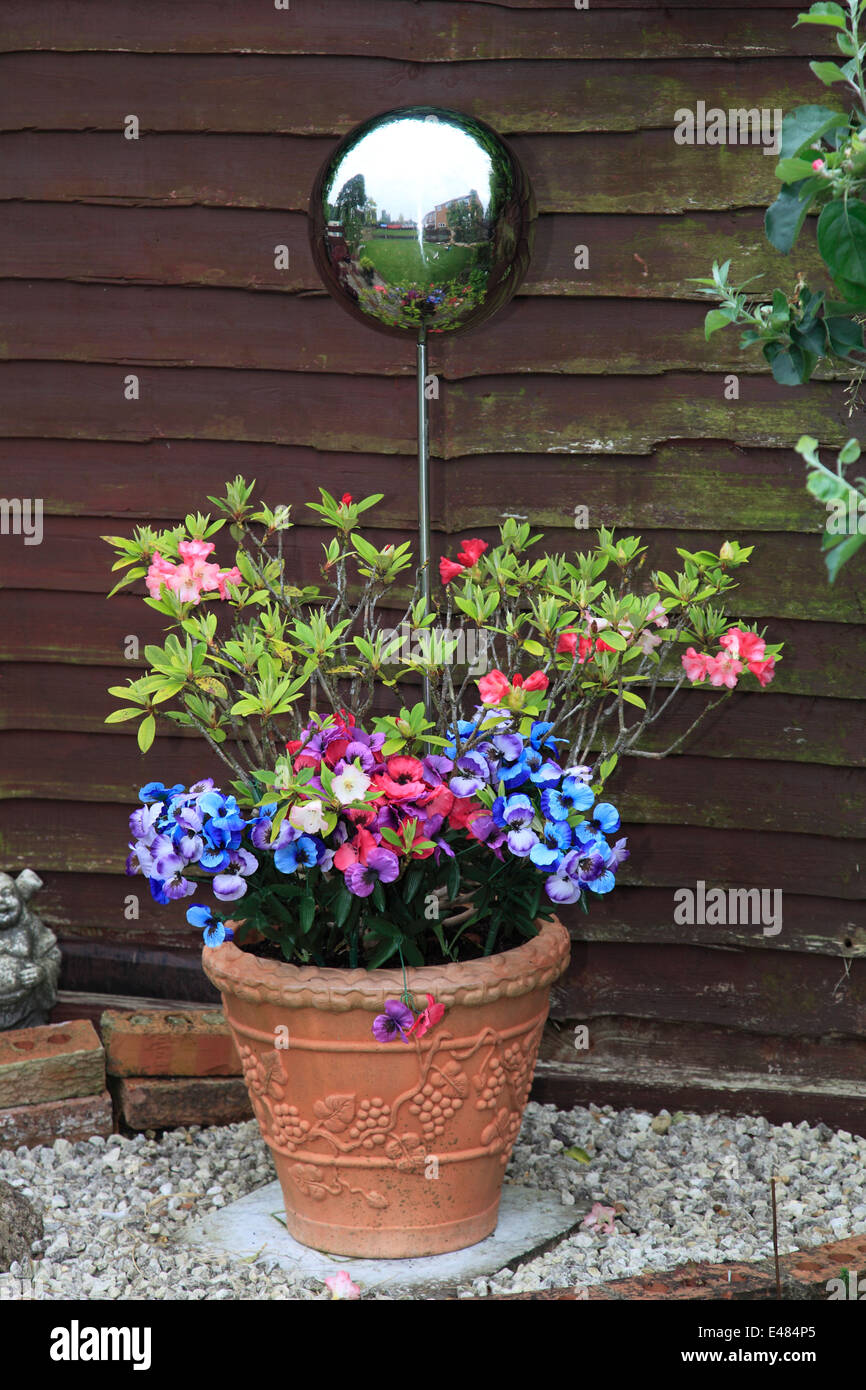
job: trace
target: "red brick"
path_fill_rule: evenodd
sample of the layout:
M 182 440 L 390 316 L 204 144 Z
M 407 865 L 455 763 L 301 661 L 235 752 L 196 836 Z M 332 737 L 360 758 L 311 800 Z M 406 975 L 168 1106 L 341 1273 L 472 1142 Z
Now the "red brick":
M 241 1075 L 241 1065 L 221 1009 L 171 1010 L 127 1013 L 115 1010 L 106 1011 L 101 1018 L 100 1028 L 106 1052 L 106 1066 L 109 1075 L 124 1077 L 216 1077 Z
M 96 1094 L 105 1090 L 105 1067 L 103 1050 L 93 1025 L 83 1019 L 74 1022 L 0 1032 L 0 1107 L 16 1107 Z
M 144 1077 L 110 1078 L 110 1085 L 120 1112 L 127 1126 L 134 1130 L 157 1129 L 193 1124 L 201 1125 L 226 1124 L 251 1119 L 252 1112 L 245 1083 L 239 1078 L 185 1078 L 157 1079 Z
M 39 1145 L 52 1145 L 54 1141 L 61 1138 L 71 1141 L 86 1139 L 94 1135 L 107 1136 L 113 1132 L 113 1116 L 111 1098 L 106 1090 L 100 1094 L 45 1103 L 14 1107 L 0 1110 L 0 1148 L 16 1148 L 20 1145 L 31 1147 Z

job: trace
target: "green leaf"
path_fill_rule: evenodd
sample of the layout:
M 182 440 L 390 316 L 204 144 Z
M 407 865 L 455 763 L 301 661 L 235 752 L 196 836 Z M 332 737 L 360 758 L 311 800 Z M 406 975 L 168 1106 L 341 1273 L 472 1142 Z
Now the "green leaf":
M 846 358 L 850 353 L 864 348 L 863 327 L 853 319 L 840 316 L 825 317 L 824 323 L 827 333 L 830 348 L 835 355 Z
M 731 321 L 729 315 L 723 311 L 718 309 L 710 310 L 706 315 L 704 324 L 705 332 L 705 340 L 708 340 L 712 333 L 723 327 L 729 326 Z
M 531 655 L 541 658 L 545 656 L 545 649 L 540 643 L 532 639 L 527 639 L 523 644 L 523 648 Z
M 818 139 L 824 136 L 826 132 L 847 124 L 847 119 L 843 113 L 818 105 L 809 105 L 790 112 L 783 118 L 780 146 L 780 159 L 792 158 L 813 146 Z
M 843 30 L 847 29 L 847 19 L 845 13 L 840 5 L 836 3 L 824 3 L 820 0 L 819 3 L 813 4 L 808 12 L 799 14 L 795 26 L 802 24 L 810 24 L 827 25 Z
M 591 1158 L 583 1148 L 578 1146 L 573 1146 L 563 1151 L 564 1155 L 573 1159 L 582 1164 L 588 1164 L 592 1162 Z
M 857 533 L 846 537 L 840 543 L 825 553 L 825 560 L 830 584 L 834 583 L 839 571 L 846 562 L 856 553 L 866 540 L 866 534 Z
M 646 705 L 644 700 L 633 692 L 625 689 L 622 693 L 623 700 L 641 709 L 646 709 Z
M 137 737 L 138 745 L 142 753 L 147 752 L 153 743 L 155 735 L 155 719 L 153 715 L 148 715 L 142 722 L 138 728 Z
M 856 438 L 850 438 L 843 447 L 838 456 L 839 463 L 845 466 L 857 461 L 861 455 L 861 447 Z
M 838 64 L 827 61 L 812 61 L 809 66 L 814 75 L 824 84 L 830 86 L 842 82 L 847 82 L 847 75 Z
M 793 345 L 788 349 L 784 349 L 779 342 L 769 342 L 764 349 L 764 353 L 771 366 L 774 379 L 781 385 L 792 386 L 803 384 L 811 376 L 810 359 L 800 349 Z
M 387 939 L 381 942 L 378 947 L 369 958 L 367 964 L 367 968 L 371 970 L 379 967 L 393 955 L 397 948 L 397 939 Z
M 626 638 L 619 633 L 611 629 L 606 629 L 598 634 L 602 641 L 607 645 L 617 651 L 625 651 L 627 644 Z
M 782 187 L 778 197 L 765 214 L 765 233 L 772 245 L 785 254 L 792 250 L 817 191 L 818 180 L 811 179 Z
M 775 169 L 775 175 L 783 184 L 788 185 L 806 180 L 813 175 L 812 162 L 793 157 L 789 157 L 780 160 Z
M 842 287 L 842 282 L 850 282 L 859 287 L 866 287 L 866 206 L 858 202 L 837 200 L 828 204 L 823 210 L 818 220 L 816 233 L 819 252 L 827 267 L 833 280 Z

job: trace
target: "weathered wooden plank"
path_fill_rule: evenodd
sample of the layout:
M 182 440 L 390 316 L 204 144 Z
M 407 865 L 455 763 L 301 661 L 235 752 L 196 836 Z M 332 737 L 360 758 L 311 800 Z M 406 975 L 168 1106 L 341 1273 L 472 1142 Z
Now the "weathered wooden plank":
M 434 531 L 458 535 L 491 527 L 491 499 L 502 493 L 514 513 L 531 516 L 534 526 L 556 527 L 580 505 L 587 505 L 590 525 L 643 530 L 662 528 L 700 529 L 710 516 L 719 530 L 820 532 L 827 513 L 804 488 L 805 468 L 793 450 L 743 448 L 716 441 L 674 441 L 645 456 L 487 454 L 434 462 L 431 471 L 431 518 Z M 24 476 L 31 494 L 42 498 L 44 516 L 105 517 L 105 530 L 116 531 L 118 519 L 159 524 L 179 518 L 239 473 L 256 482 L 256 496 L 273 504 L 286 497 L 297 524 L 317 522 L 304 504 L 324 485 L 360 498 L 374 485 L 386 495 L 369 515 L 379 526 L 415 530 L 417 514 L 416 459 L 399 455 L 330 453 L 325 460 L 317 450 L 225 441 L 159 440 L 138 444 L 79 440 L 0 438 L 0 495 L 16 496 Z M 592 532 L 562 543 L 569 549 L 587 544 Z M 544 493 L 538 491 L 538 472 L 544 473 Z
M 585 1021 L 591 1029 L 593 1019 L 620 1015 L 728 1028 L 739 1031 L 795 1037 L 827 1034 L 862 1039 L 866 1025 L 866 975 L 855 968 L 846 973 L 838 961 L 822 955 L 773 951 L 707 949 L 697 946 L 660 946 L 575 942 L 568 974 L 556 989 L 552 1009 L 553 1018 Z
M 219 286 L 286 293 L 325 293 L 310 254 L 307 219 L 303 214 L 216 207 L 154 208 L 97 206 L 89 204 L 5 202 L 0 223 L 0 276 L 107 283 Z M 667 298 L 703 300 L 688 277 L 705 275 L 713 260 L 733 259 L 733 277 L 742 280 L 765 274 L 771 283 L 793 284 L 794 267 L 770 247 L 763 232 L 763 209 L 679 217 L 548 214 L 537 219 L 532 259 L 518 296 Z M 825 273 L 812 237 L 804 234 L 795 263 L 817 286 Z M 288 269 L 275 269 L 275 247 L 288 248 Z M 588 247 L 588 267 L 575 270 L 575 247 Z
M 60 983 L 62 990 L 125 995 L 167 996 L 176 999 L 215 1003 L 219 1001 L 219 993 L 206 977 L 201 966 L 201 940 L 197 933 L 188 928 L 184 951 L 167 949 L 162 943 L 156 947 L 109 937 L 102 940 L 61 938 L 62 964 Z
M 100 364 L 15 362 L 0 364 L 0 410 L 7 435 L 28 438 L 79 438 L 142 442 L 165 437 L 280 443 L 329 450 L 410 454 L 415 448 L 415 392 L 413 379 L 202 368 L 137 367 L 139 400 L 123 398 L 129 368 Z M 647 454 L 671 439 L 716 439 L 756 447 L 791 448 L 802 433 L 811 432 L 828 445 L 845 441 L 858 425 L 848 417 L 841 391 L 833 382 L 814 382 L 809 392 L 795 392 L 762 375 L 740 377 L 738 401 L 724 400 L 724 376 L 674 371 L 661 378 L 630 376 L 626 389 L 616 377 L 482 377 L 460 382 L 440 381 L 440 399 L 430 413 L 430 452 L 440 458 L 489 453 L 494 443 L 501 452 L 561 454 Z M 511 305 L 502 311 L 503 319 L 515 310 Z M 430 369 L 437 369 L 434 346 Z
M 594 900 L 587 915 L 576 908 L 563 908 L 559 913 L 576 941 L 623 941 L 638 945 L 646 943 L 738 947 L 821 953 L 854 960 L 866 954 L 866 902 L 784 891 L 782 898 L 782 931 L 766 937 L 755 923 L 685 925 L 674 922 L 674 886 L 634 886 L 622 881 L 612 895 Z M 90 948 L 104 961 L 144 961 L 151 950 L 161 953 L 157 968 L 190 969 L 190 957 L 197 968 L 200 937 L 187 923 L 184 915 L 155 904 L 142 880 L 121 875 L 122 865 L 115 865 L 115 872 L 86 874 L 46 871 L 39 897 L 39 913 L 58 935 L 64 954 L 64 970 L 80 969 L 75 960 L 88 960 Z M 642 866 L 633 857 L 628 871 L 639 874 Z M 747 887 L 760 885 L 743 881 L 726 887 Z M 812 884 L 813 889 L 832 889 L 832 884 Z M 772 911 L 774 903 L 771 891 L 765 905 Z M 764 865 L 764 888 L 769 875 Z M 716 885 L 705 877 L 707 888 Z
M 675 438 L 720 439 L 755 446 L 791 447 L 802 432 L 811 432 L 828 444 L 845 441 L 856 428 L 847 414 L 840 390 L 832 383 L 813 383 L 808 393 L 796 392 L 762 376 L 740 376 L 738 401 L 724 401 L 724 378 L 670 372 L 661 383 L 650 378 L 630 378 L 626 389 L 617 378 L 532 376 L 530 382 L 515 378 L 485 378 L 442 384 L 440 410 L 431 414 L 433 447 L 440 457 L 488 452 L 493 440 L 503 452 L 592 453 L 650 453 L 661 442 Z M 512 314 L 513 305 L 501 312 Z
M 0 128 L 7 130 L 96 130 L 122 133 L 125 112 L 138 115 L 142 139 L 155 132 L 280 133 L 306 136 L 343 134 L 371 114 L 370 91 L 375 91 L 379 109 L 442 103 L 445 90 L 449 106 L 487 121 L 502 134 L 674 129 L 677 109 L 693 109 L 711 93 L 711 104 L 725 110 L 754 108 L 786 111 L 814 100 L 816 81 L 801 58 L 788 56 L 754 61 L 680 58 L 579 62 L 503 58 L 495 62 L 421 63 L 370 57 L 342 57 L 326 52 L 307 56 L 134 54 L 130 53 L 17 53 L 0 57 L 0 78 L 8 97 Z M 826 35 L 817 48 L 827 52 Z
M 116 133 L 32 132 L 0 136 L 6 198 L 119 205 L 201 205 L 306 211 L 313 182 L 321 164 L 334 148 L 337 139 L 312 136 L 150 134 L 137 142 L 125 141 Z M 753 146 L 678 146 L 669 129 L 634 133 L 515 136 L 509 142 L 527 170 L 540 212 L 691 214 L 701 211 L 766 206 L 778 192 L 772 161 Z
M 566 908 L 558 913 L 577 941 L 691 946 L 777 950 L 826 954 L 849 960 L 866 956 L 866 903 L 787 893 L 775 897 L 771 886 L 763 882 L 764 899 L 750 901 L 756 905 L 744 910 L 748 919 L 744 922 L 679 924 L 675 919 L 676 906 L 683 901 L 675 897 L 676 889 L 618 884 L 615 892 L 593 902 L 587 914 L 576 908 Z M 728 888 L 756 888 L 760 885 L 743 882 Z M 718 885 L 704 878 L 706 893 Z M 695 882 L 679 885 L 698 892 Z M 772 875 L 769 864 L 765 870 L 765 880 Z M 772 934 L 763 934 L 768 925 Z
M 807 1123 L 858 1134 L 866 1134 L 866 1088 L 860 1083 L 830 1076 L 808 1081 L 788 1072 L 778 1076 L 728 1069 L 696 1072 L 689 1057 L 644 1069 L 588 1064 L 539 1064 L 531 1092 L 531 1100 L 567 1109 L 577 1105 L 628 1107 L 656 1113 L 663 1107 L 675 1112 L 764 1116 L 776 1125 Z M 768 1276 L 768 1296 L 775 1298 L 775 1285 Z
M 672 757 L 666 764 L 662 780 L 653 759 L 630 760 L 617 801 L 626 828 L 633 824 L 705 825 L 731 829 L 767 830 L 808 834 L 814 831 L 818 807 L 822 833 L 833 838 L 857 838 L 865 827 L 866 773 L 862 769 L 829 768 L 813 764 L 774 763 L 772 772 L 773 796 L 767 796 L 767 771 L 761 762 L 735 758 L 721 760 L 691 755 Z M 0 765 L 3 769 L 0 800 L 20 802 L 27 799 L 128 804 L 156 760 L 160 767 L 154 775 L 169 783 L 190 784 L 203 775 L 202 766 L 213 758 L 198 742 L 166 736 L 146 759 L 131 739 L 108 731 L 98 739 L 89 734 L 16 731 L 0 734 Z
M 539 1054 L 546 1076 L 556 1067 L 573 1067 L 579 1076 L 585 1069 L 618 1068 L 622 1072 L 652 1072 L 655 1068 L 670 1065 L 693 1069 L 693 1075 L 750 1073 L 779 1078 L 783 1073 L 811 1083 L 829 1079 L 863 1084 L 866 1044 L 864 1038 L 809 1037 L 781 1037 L 770 1034 L 741 1033 L 728 1028 L 621 1016 L 596 1018 L 588 1028 L 588 1048 L 576 1049 L 573 1028 L 566 1022 L 556 1022 L 544 1032 Z
M 240 443 L 232 441 L 158 440 L 133 445 L 99 441 L 0 438 L 0 495 L 15 496 L 21 491 L 20 478 L 27 477 L 29 493 L 42 499 L 44 516 L 105 517 L 103 532 L 117 533 L 118 521 L 129 522 L 123 533 L 132 534 L 132 523 L 166 524 L 186 515 L 190 508 L 209 509 L 206 497 L 223 492 L 225 483 L 240 474 L 256 484 L 254 497 L 276 506 L 283 498 L 296 524 L 317 525 L 319 519 L 305 504 L 317 498 L 320 485 L 361 498 L 375 489 L 386 494 L 370 515 L 382 527 L 416 528 L 417 522 L 417 482 L 414 456 L 340 452 L 324 455 L 314 449 Z M 443 466 L 431 478 L 431 519 L 435 530 L 444 530 L 446 470 Z M 766 469 L 773 472 L 777 489 L 767 489 L 763 500 L 768 504 L 782 483 L 780 468 L 773 469 L 774 454 L 756 461 L 754 485 Z M 801 507 L 795 518 L 805 530 L 814 518 L 814 503 L 811 516 Z M 777 507 L 775 527 L 782 527 L 783 510 Z M 791 506 L 803 498 L 792 487 Z
M 718 551 L 726 539 L 757 543 L 748 568 L 736 575 L 738 588 L 731 591 L 728 607 L 742 616 L 764 615 L 857 623 L 864 620 L 862 594 L 856 584 L 829 586 L 819 545 L 812 534 L 765 532 L 758 538 L 748 532 L 643 530 L 646 552 L 643 574 L 638 577 L 648 585 L 652 568 L 677 569 L 676 546 Z M 47 589 L 105 594 L 115 580 L 109 572 L 114 553 L 101 539 L 110 525 L 106 518 L 43 517 L 43 544 L 51 547 L 49 563 L 40 547 L 26 545 L 23 538 L 7 538 L 2 565 L 3 583 L 11 589 Z M 322 549 L 322 529 L 299 525 L 289 533 L 286 552 L 291 574 L 309 582 L 318 581 Z M 585 532 L 550 528 L 543 542 L 550 553 L 571 554 L 586 547 L 594 538 Z M 365 534 L 376 545 L 416 540 L 412 530 L 365 527 Z M 225 567 L 234 562 L 235 546 L 228 534 L 218 536 L 214 556 Z M 456 538 L 438 536 L 437 548 L 452 555 L 459 547 Z M 494 542 L 495 534 L 490 527 L 480 527 L 481 537 Z M 592 496 L 591 483 L 585 482 L 574 493 Z
M 14 591 L 0 589 L 0 662 L 17 661 L 48 665 L 43 678 L 49 684 L 54 678 L 49 666 L 53 663 L 109 667 L 123 660 L 128 635 L 137 636 L 142 652 L 146 643 L 162 640 L 161 618 L 134 596 L 119 594 L 110 601 L 95 603 L 92 595 L 68 594 L 44 590 Z M 773 638 L 785 644 L 785 660 L 778 668 L 771 694 L 790 694 L 860 700 L 866 698 L 863 670 L 866 665 L 866 630 L 863 626 L 792 620 L 759 614 L 753 618 L 759 628 L 772 623 Z M 143 663 L 131 660 L 125 668 L 133 676 Z M 399 620 L 399 615 L 388 609 L 383 615 L 383 621 Z
M 89 0 L 86 7 L 73 13 L 63 0 L 48 0 L 36 13 L 25 0 L 7 0 L 6 33 L 0 37 L 1 50 L 205 53 L 264 53 L 354 55 L 440 63 L 475 59 L 542 58 L 546 59 L 739 56 L 765 57 L 836 50 L 815 35 L 791 28 L 791 18 L 782 7 L 757 6 L 751 10 L 705 7 L 669 13 L 663 23 L 648 24 L 645 11 L 655 6 L 631 3 L 613 17 L 601 12 L 610 6 L 597 1 L 575 20 L 573 0 L 559 8 L 508 8 L 491 24 L 489 12 L 474 3 L 408 3 L 404 0 L 364 0 L 363 23 L 359 23 L 358 0 L 329 0 L 325 7 L 313 0 L 293 0 L 290 15 L 261 4 L 228 7 L 206 0 L 188 13 L 167 0 L 149 4 L 146 12 L 130 0 Z
M 710 757 L 741 757 L 792 762 L 822 763 L 834 766 L 866 766 L 866 741 L 863 737 L 863 715 L 857 702 L 778 694 L 775 685 L 760 693 L 737 692 L 731 701 L 710 715 L 688 744 L 689 753 Z M 110 685 L 123 685 L 131 673 L 130 668 L 64 664 L 62 673 L 63 701 L 59 708 L 55 686 L 47 679 L 44 663 L 8 662 L 3 664 L 0 730 L 46 730 L 94 734 L 105 733 L 106 691 Z M 704 707 L 705 696 L 698 691 L 683 690 L 679 702 L 651 730 L 645 746 L 660 750 L 669 746 L 689 728 Z M 135 723 L 114 725 L 114 733 L 135 738 Z M 197 738 L 195 731 L 177 731 L 179 737 Z
M 819 532 L 826 514 L 803 487 L 804 466 L 793 450 L 753 449 L 700 440 L 665 443 L 650 456 L 550 455 L 535 456 L 496 454 L 434 462 L 431 477 L 431 512 L 434 531 L 444 531 L 446 511 L 451 534 L 488 527 L 491 521 L 491 500 L 499 487 L 506 491 L 512 511 L 532 517 L 533 525 L 556 528 L 573 511 L 580 492 L 591 524 L 650 530 L 671 525 L 692 530 L 700 528 L 711 514 L 718 527 L 757 530 Z M 42 499 L 44 516 L 103 517 L 116 528 L 115 520 L 169 522 L 185 514 L 190 505 L 239 472 L 256 481 L 256 496 L 275 504 L 282 497 L 290 498 L 296 524 L 317 522 L 305 505 L 323 481 L 323 456 L 315 450 L 224 441 L 158 440 L 136 445 L 79 440 L 0 438 L 0 492 L 10 497 L 20 490 L 19 479 L 26 476 L 30 493 Z M 379 525 L 413 529 L 417 513 L 414 457 L 336 453 L 328 454 L 324 482 L 362 497 L 374 475 L 386 495 L 370 515 Z M 545 490 L 539 497 L 536 468 L 544 471 Z M 579 533 L 572 538 L 575 548 L 587 542 Z
M 627 826 L 631 856 L 623 873 L 623 883 L 654 886 L 693 885 L 699 879 L 726 887 L 765 885 L 771 874 L 771 886 L 787 893 L 821 896 L 821 890 L 836 899 L 861 901 L 863 894 L 857 842 L 814 833 L 764 832 L 697 826 L 645 825 L 634 823 Z M 132 809 L 140 782 L 162 776 L 165 769 L 159 745 L 143 760 L 140 774 L 131 782 L 130 799 L 126 806 L 104 802 L 0 800 L 0 860 L 9 872 L 32 866 L 40 872 L 122 875 L 128 851 L 128 809 Z M 165 909 L 166 926 L 186 920 L 183 903 Z M 209 774 L 219 778 L 221 766 L 216 759 L 206 764 Z M 136 890 L 135 881 L 120 877 L 120 882 Z M 147 893 L 143 879 L 138 881 L 138 888 Z
M 115 363 L 127 366 L 182 366 L 397 376 L 415 375 L 415 360 L 401 340 L 377 333 L 344 312 L 330 296 L 280 295 L 211 288 L 93 286 L 67 282 L 9 280 L 0 284 L 0 320 L 5 324 L 0 359 Z M 435 343 L 435 372 L 450 381 L 495 374 L 532 374 L 554 370 L 565 375 L 661 374 L 674 371 L 769 373 L 771 369 L 760 351 L 742 352 L 739 332 L 715 333 L 708 342 L 703 331 L 706 304 L 604 299 L 524 297 L 512 303 L 508 315 L 494 318 L 484 333 L 442 338 Z M 821 369 L 815 377 L 850 377 L 849 368 Z M 670 223 L 671 243 L 676 242 L 676 223 Z

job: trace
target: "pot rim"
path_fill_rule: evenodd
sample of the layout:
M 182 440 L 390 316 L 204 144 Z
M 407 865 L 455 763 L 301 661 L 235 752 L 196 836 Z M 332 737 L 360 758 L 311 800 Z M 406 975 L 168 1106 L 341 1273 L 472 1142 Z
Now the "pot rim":
M 372 970 L 293 965 L 288 962 L 258 958 L 227 941 L 217 947 L 203 946 L 202 965 L 207 976 L 220 991 L 250 1003 L 270 1003 L 286 1008 L 313 1008 L 328 1012 L 347 1012 L 353 1009 L 382 1012 L 386 998 L 399 998 L 404 988 L 404 971 L 394 968 Z M 570 954 L 570 935 L 557 917 L 540 924 L 540 934 L 517 947 L 480 959 L 443 965 L 405 968 L 405 983 L 412 995 L 429 994 L 447 1006 L 479 1006 L 506 997 L 517 998 L 554 983 L 566 970 Z

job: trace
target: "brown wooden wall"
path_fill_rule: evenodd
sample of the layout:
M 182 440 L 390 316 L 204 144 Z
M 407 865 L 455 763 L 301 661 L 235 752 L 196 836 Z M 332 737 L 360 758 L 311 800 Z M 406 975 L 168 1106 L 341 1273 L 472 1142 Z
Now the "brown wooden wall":
M 768 249 L 761 230 L 775 163 L 758 149 L 675 145 L 674 113 L 679 106 L 784 107 L 825 100 L 806 59 L 833 50 L 819 31 L 792 27 L 800 3 L 569 3 L 484 3 L 467 0 L 295 0 L 282 12 L 265 0 L 157 0 L 144 6 L 129 0 L 6 0 L 0 15 L 0 276 L 0 496 L 44 498 L 44 544 L 0 535 L 0 868 L 34 867 L 47 882 L 41 906 L 64 940 L 66 991 L 180 998 L 207 997 L 181 906 L 124 920 L 125 817 L 141 782 L 203 775 L 205 750 L 185 738 L 164 739 L 143 759 L 127 726 L 104 727 L 107 685 L 125 680 L 124 636 L 156 637 L 158 618 L 129 595 L 105 602 L 110 554 L 97 538 L 144 520 L 173 521 L 240 470 L 272 501 L 302 503 L 316 489 L 385 492 L 378 523 L 397 539 L 414 523 L 414 352 L 353 322 L 321 291 L 307 247 L 306 206 L 313 175 L 339 135 L 376 111 L 426 101 L 478 114 L 512 141 L 533 183 L 540 213 L 530 274 L 514 303 L 481 331 L 431 348 L 441 398 L 432 404 L 433 520 L 443 549 L 461 534 L 491 535 L 501 511 L 526 512 L 557 546 L 571 545 L 574 505 L 588 504 L 591 522 L 639 530 L 656 558 L 734 537 L 757 547 L 736 605 L 786 643 L 786 659 L 768 693 L 736 695 L 684 757 L 631 764 L 618 790 L 634 853 L 617 894 L 572 924 L 579 943 L 541 1069 L 544 1093 L 562 1099 L 760 1105 L 774 1114 L 833 1114 L 862 1131 L 866 1091 L 866 919 L 862 899 L 864 767 L 864 568 L 855 560 L 831 589 L 818 552 L 821 515 L 809 499 L 792 445 L 804 430 L 831 444 L 857 432 L 837 383 L 825 378 L 798 392 L 778 387 L 729 332 L 703 342 L 703 307 L 687 278 L 707 273 L 712 258 L 733 256 L 736 279 L 816 269 L 808 235 L 789 264 Z M 783 932 L 673 925 L 673 889 L 698 881 L 784 890 Z M 313 524 L 291 532 L 299 565 L 311 564 L 320 540 Z M 689 693 L 664 735 L 682 729 L 703 696 Z M 589 1023 L 591 1050 L 574 1052 L 574 1022 Z M 724 374 L 740 374 L 740 400 L 724 400 Z M 124 401 L 123 378 L 136 371 L 142 398 Z M 589 245 L 590 271 L 574 270 L 574 246 Z M 290 270 L 274 270 L 276 244 L 289 244 Z M 128 113 L 140 118 L 139 142 L 121 136 Z

